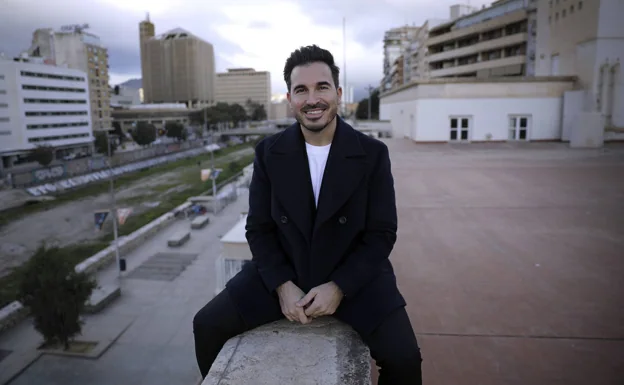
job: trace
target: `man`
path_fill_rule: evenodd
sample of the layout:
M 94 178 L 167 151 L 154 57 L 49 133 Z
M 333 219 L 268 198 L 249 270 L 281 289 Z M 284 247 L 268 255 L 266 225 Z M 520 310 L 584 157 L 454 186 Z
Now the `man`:
M 294 51 L 286 62 L 283 75 L 288 89 L 287 98 L 298 122 L 280 133 L 264 139 L 257 145 L 250 191 L 246 235 L 253 258 L 227 285 L 225 289 L 196 314 L 193 322 L 196 354 L 202 377 L 206 376 L 213 362 L 227 340 L 243 332 L 282 318 L 305 324 L 318 317 L 330 314 L 353 327 L 362 337 L 380 369 L 379 384 L 421 384 L 421 361 L 420 350 L 405 309 L 405 302 L 397 287 L 393 268 L 388 258 L 396 240 L 397 220 L 394 187 L 388 150 L 386 145 L 355 130 L 336 115 L 343 90 L 338 86 L 339 71 L 330 52 L 313 45 Z

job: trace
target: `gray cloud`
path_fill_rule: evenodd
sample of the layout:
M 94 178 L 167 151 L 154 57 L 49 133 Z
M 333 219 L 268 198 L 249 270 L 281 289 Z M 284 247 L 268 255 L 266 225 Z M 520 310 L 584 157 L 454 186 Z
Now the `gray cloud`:
M 104 45 L 108 47 L 111 73 L 132 76 L 140 74 L 138 23 L 145 18 L 145 12 L 121 8 L 99 0 L 59 0 L 51 1 L 29 0 L 4 0 L 0 14 L 0 51 L 13 56 L 30 46 L 33 31 L 38 28 L 57 28 L 66 24 L 89 23 L 92 32 L 100 36 Z M 348 36 L 370 50 L 371 60 L 380 61 L 374 73 L 356 72 L 352 64 L 348 82 L 356 88 L 356 99 L 365 94 L 364 88 L 369 84 L 377 85 L 381 76 L 381 46 L 384 30 L 406 24 L 420 25 L 428 18 L 448 18 L 449 7 L 458 0 L 296 0 L 317 25 L 334 27 L 341 31 L 343 16 L 346 16 Z M 229 22 L 230 18 L 218 9 L 222 2 L 188 0 L 189 4 L 176 6 L 164 13 L 152 12 L 151 19 L 155 23 L 157 35 L 173 28 L 181 27 L 213 44 L 215 48 L 217 69 L 221 71 L 236 66 L 245 66 L 245 63 L 229 63 L 224 57 L 244 52 L 241 47 L 221 37 L 214 29 L 217 25 Z M 250 27 L 261 29 L 269 27 L 265 21 L 255 21 Z M 292 29 L 293 34 L 297 33 L 297 20 L 284 20 Z M 473 5 L 481 6 L 486 0 L 472 0 Z M 336 41 L 342 43 L 342 34 L 337 32 Z M 231 0 L 243 4 L 249 0 Z M 280 74 L 274 73 L 272 78 Z

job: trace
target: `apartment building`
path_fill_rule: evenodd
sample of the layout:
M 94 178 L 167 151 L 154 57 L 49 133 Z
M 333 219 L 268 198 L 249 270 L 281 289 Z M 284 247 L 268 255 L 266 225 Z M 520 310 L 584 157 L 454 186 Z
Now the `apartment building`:
M 200 107 L 215 103 L 215 61 L 213 45 L 181 28 L 177 28 L 156 36 L 154 26 L 150 21 L 149 18 L 139 24 L 142 77 L 144 99 L 145 103 L 183 103 L 190 107 Z
M 477 77 L 524 76 L 534 74 L 535 62 L 535 49 L 537 17 L 537 7 L 536 0 L 499 0 L 487 8 L 460 17 L 447 23 L 429 29 L 426 43 L 428 56 L 429 78 L 447 77 Z
M 384 48 L 383 71 L 384 75 L 380 87 L 382 91 L 393 89 L 393 84 L 403 83 L 403 56 L 414 37 L 419 32 L 419 27 L 411 26 L 404 26 L 391 29 L 385 32 L 384 37 Z
M 251 68 L 239 68 L 235 69 L 229 69 L 224 73 L 218 73 L 216 76 L 216 101 L 231 104 L 236 103 L 246 108 L 248 100 L 264 105 L 265 110 L 268 116 L 271 110 L 271 83 L 269 71 L 256 71 Z M 246 112 L 251 113 L 251 111 Z
M 49 28 L 37 29 L 33 34 L 32 43 L 27 53 L 31 56 L 44 58 L 48 63 L 85 72 L 87 76 L 93 130 L 112 130 L 112 122 L 110 106 L 108 53 L 107 49 L 102 43 L 99 37 L 94 34 L 86 32 L 88 25 L 72 25 L 63 27 L 58 31 Z
M 45 64 L 44 59 L 23 57 L 12 60 L 0 60 L 0 156 L 2 160 L 0 168 L 7 169 L 28 161 L 28 152 L 40 144 L 55 147 L 57 159 L 71 152 L 89 153 L 93 141 L 88 76 L 82 71 Z

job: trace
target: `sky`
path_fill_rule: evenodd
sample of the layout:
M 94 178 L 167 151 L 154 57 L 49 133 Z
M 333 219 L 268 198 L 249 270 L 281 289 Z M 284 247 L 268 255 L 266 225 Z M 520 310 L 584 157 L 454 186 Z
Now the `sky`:
M 175 0 L 0 0 L 0 52 L 15 56 L 30 46 L 33 31 L 38 28 L 59 28 L 63 25 L 88 23 L 90 27 L 89 31 L 98 35 L 109 51 L 110 83 L 115 85 L 131 78 L 141 78 L 138 25 L 148 12 L 158 35 L 179 26 L 214 45 L 217 72 L 224 72 L 229 68 L 249 67 L 271 72 L 272 94 L 285 94 L 286 88 L 282 73 L 285 60 L 293 50 L 305 45 L 316 44 L 331 51 L 341 71 L 341 83 L 344 83 L 345 45 L 347 83 L 354 88 L 356 100 L 365 97 L 367 85 L 378 86 L 383 73 L 383 35 L 385 30 L 406 24 L 420 26 L 426 19 L 448 19 L 450 5 L 461 3 L 479 7 L 492 1 L 476 0 Z M 343 44 L 343 16 L 346 21 L 346 44 Z

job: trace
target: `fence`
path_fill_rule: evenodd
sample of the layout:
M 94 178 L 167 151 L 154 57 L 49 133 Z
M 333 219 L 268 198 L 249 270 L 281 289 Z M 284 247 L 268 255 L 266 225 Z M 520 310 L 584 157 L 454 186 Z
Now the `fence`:
M 57 182 L 61 180 L 84 175 L 107 169 L 106 157 L 101 156 L 77 159 L 60 164 L 53 165 L 48 167 L 42 167 L 25 171 L 10 173 L 8 177 L 8 184 L 15 188 L 26 188 L 38 185 Z M 197 140 L 178 143 L 172 143 L 155 145 L 135 151 L 121 152 L 114 154 L 111 160 L 111 166 L 116 167 L 179 152 L 201 147 L 203 144 L 203 140 Z

